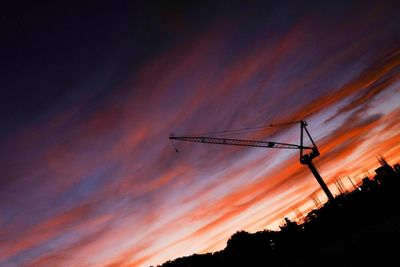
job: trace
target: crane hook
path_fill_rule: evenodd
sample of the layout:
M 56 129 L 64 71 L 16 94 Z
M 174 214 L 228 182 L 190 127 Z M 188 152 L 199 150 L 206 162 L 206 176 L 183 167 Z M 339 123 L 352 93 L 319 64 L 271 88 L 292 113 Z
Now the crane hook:
M 173 147 L 176 153 L 179 154 L 180 152 L 176 146 L 172 139 L 170 139 L 171 144 Z M 170 134 L 170 137 L 175 136 L 172 134 Z

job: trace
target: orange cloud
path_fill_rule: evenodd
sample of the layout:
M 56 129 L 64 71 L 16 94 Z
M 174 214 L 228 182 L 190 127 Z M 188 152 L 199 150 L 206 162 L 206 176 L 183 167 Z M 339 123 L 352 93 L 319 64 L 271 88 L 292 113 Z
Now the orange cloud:
M 382 152 L 392 160 L 399 160 L 399 108 L 391 107 L 373 115 L 371 106 L 379 99 L 384 107 L 386 101 L 379 98 L 399 81 L 400 49 L 392 50 L 370 64 L 364 63 L 349 74 L 340 69 L 363 54 L 372 42 L 379 40 L 380 31 L 374 31 L 357 41 L 339 42 L 343 32 L 352 35 L 349 31 L 365 30 L 364 19 L 353 23 L 356 10 L 352 10 L 349 17 L 338 25 L 330 26 L 332 30 L 326 40 L 311 34 L 311 30 L 322 31 L 309 16 L 302 16 L 283 33 L 277 34 L 269 26 L 264 29 L 268 34 L 255 42 L 242 44 L 245 48 L 226 52 L 226 39 L 235 39 L 235 30 L 224 31 L 224 25 L 209 30 L 190 41 L 168 49 L 148 62 L 137 72 L 117 86 L 115 95 L 106 93 L 101 101 L 89 94 L 69 108 L 40 123 L 23 128 L 20 133 L 7 139 L 7 151 L 15 151 L 6 169 L 11 170 L 1 186 L 7 189 L 1 197 L 9 211 L 1 220 L 2 249 L 0 256 L 1 261 L 20 259 L 29 266 L 81 265 L 95 263 L 111 266 L 144 266 L 173 257 L 221 248 L 233 230 L 242 229 L 257 230 L 276 225 L 295 208 L 310 209 L 310 194 L 321 190 L 305 166 L 299 164 L 297 154 L 288 154 L 275 150 L 262 154 L 246 148 L 232 147 L 211 147 L 183 144 L 183 154 L 175 155 L 167 139 L 169 132 L 186 133 L 217 131 L 268 122 L 295 121 L 309 118 L 322 128 L 314 128 L 317 136 L 323 136 L 317 141 L 321 154 L 319 161 L 322 175 L 329 185 L 331 177 L 350 175 L 362 166 L 374 167 L 376 154 Z M 287 138 L 297 143 L 298 130 L 292 132 L 292 128 L 273 128 L 244 134 L 249 139 Z M 44 251 L 56 241 L 62 244 L 53 251 Z M 74 234 L 80 236 L 69 243 L 62 238 Z M 368 12 L 375 18 L 382 16 L 382 10 Z M 20 223 L 28 218 L 23 212 L 32 216 L 32 223 Z M 313 45 L 320 42 L 324 46 L 317 50 Z M 29 260 L 21 258 L 30 253 Z M 18 192 L 24 188 L 23 198 Z M 88 257 L 81 258 L 84 251 Z

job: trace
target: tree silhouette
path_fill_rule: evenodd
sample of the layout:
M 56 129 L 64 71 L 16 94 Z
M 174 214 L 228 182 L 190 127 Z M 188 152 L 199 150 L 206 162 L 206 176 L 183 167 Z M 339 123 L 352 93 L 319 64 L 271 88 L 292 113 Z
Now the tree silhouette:
M 398 208 L 400 183 L 399 164 L 394 165 L 398 168 L 393 168 L 382 158 L 378 158 L 382 166 L 376 169 L 376 174 L 373 178 L 367 177 L 362 180 L 362 184 L 353 191 L 336 197 L 334 203 L 330 202 L 308 213 L 303 224 L 299 224 L 286 218 L 279 231 L 264 230 L 254 233 L 239 231 L 232 235 L 228 241 L 225 249 L 214 253 L 198 254 L 169 261 L 160 266 L 165 267 L 185 267 L 244 266 L 369 266 L 374 265 L 381 266 L 385 262 L 396 260 L 397 247 L 390 244 L 398 244 L 400 237 L 400 209 Z

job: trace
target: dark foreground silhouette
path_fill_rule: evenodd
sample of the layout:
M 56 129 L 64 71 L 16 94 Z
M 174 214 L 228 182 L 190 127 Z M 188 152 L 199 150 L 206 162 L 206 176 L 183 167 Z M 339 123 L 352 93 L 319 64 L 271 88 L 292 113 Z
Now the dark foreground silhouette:
M 400 266 L 400 211 L 399 207 L 400 193 L 400 165 L 396 164 L 394 168 L 388 165 L 384 159 L 380 157 L 381 167 L 375 170 L 376 174 L 372 179 L 365 177 L 360 185 L 354 191 L 337 196 L 334 201 L 312 211 L 307 215 L 302 224 L 298 224 L 287 219 L 280 231 L 274 231 L 266 230 L 254 233 L 240 231 L 234 234 L 228 241 L 225 249 L 214 253 L 196 254 L 166 262 L 159 266 L 166 267 L 250 266 Z

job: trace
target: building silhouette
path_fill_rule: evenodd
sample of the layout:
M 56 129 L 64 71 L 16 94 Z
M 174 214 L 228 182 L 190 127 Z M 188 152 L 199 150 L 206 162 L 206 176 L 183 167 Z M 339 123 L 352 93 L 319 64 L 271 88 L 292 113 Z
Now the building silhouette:
M 397 262 L 398 246 L 394 245 L 400 243 L 400 214 L 398 189 L 400 185 L 399 163 L 391 167 L 383 157 L 379 155 L 378 160 L 381 166 L 376 169 L 374 177 L 364 176 L 361 184 L 356 186 L 350 191 L 345 191 L 335 198 L 335 202 L 320 203 L 304 217 L 301 223 L 297 223 L 285 217 L 279 231 L 264 230 L 254 233 L 239 231 L 228 240 L 226 248 L 220 251 L 201 255 L 197 254 L 166 262 L 161 267 L 247 266 L 390 266 L 389 262 Z

